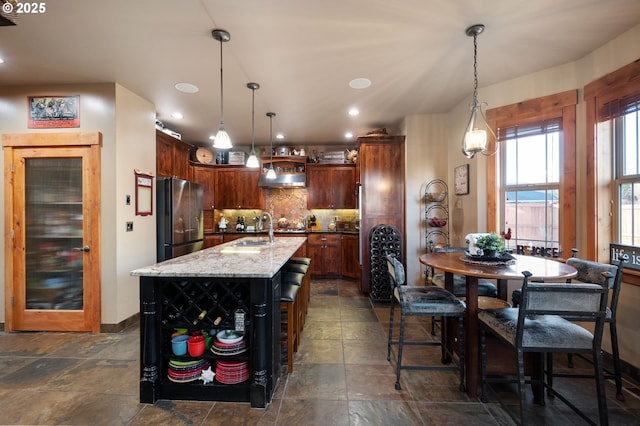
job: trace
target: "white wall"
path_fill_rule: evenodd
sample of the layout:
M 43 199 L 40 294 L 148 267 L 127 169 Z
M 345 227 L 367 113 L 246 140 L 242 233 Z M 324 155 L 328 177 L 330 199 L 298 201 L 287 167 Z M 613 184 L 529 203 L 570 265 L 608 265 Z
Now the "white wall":
M 115 267 L 108 273 L 113 274 L 114 290 L 112 307 L 107 307 L 109 318 L 103 314 L 103 323 L 115 324 L 139 312 L 139 278 L 130 276 L 129 271 L 154 263 L 156 259 L 156 227 L 155 192 L 153 196 L 153 216 L 135 216 L 135 189 L 134 170 L 155 176 L 156 163 L 155 146 L 155 108 L 153 104 L 116 83 L 116 139 L 115 184 L 111 189 L 110 200 L 115 200 L 108 208 L 115 210 L 115 224 L 110 223 L 110 230 L 115 229 L 116 249 L 109 253 L 115 257 Z M 126 222 L 133 222 L 133 232 L 126 232 Z M 125 202 L 127 194 L 131 199 L 131 204 L 127 206 Z
M 419 263 L 418 258 L 425 250 L 424 206 L 421 202 L 421 196 L 424 192 L 425 184 L 434 179 L 440 179 L 447 180 L 447 156 L 446 143 L 448 131 L 447 115 L 442 114 L 409 116 L 405 118 L 406 134 L 405 150 L 407 167 L 406 176 L 406 246 L 407 282 L 417 284 L 424 283 L 424 276 L 425 268 Z
M 137 282 L 128 276 L 128 271 L 153 262 L 155 258 L 155 222 L 153 218 L 138 219 L 124 207 L 124 194 L 133 194 L 134 177 L 133 168 L 155 172 L 155 109 L 153 105 L 116 84 L 22 86 L 0 87 L 0 133 L 6 133 L 99 131 L 102 135 L 101 162 L 101 294 L 102 301 L 101 324 L 117 324 L 139 311 Z M 80 95 L 80 128 L 36 130 L 27 128 L 27 97 L 34 95 Z M 0 294 L 0 321 L 4 323 L 4 275 L 1 275 Z M 125 234 L 125 220 L 134 220 L 134 232 Z M 4 270 L 4 245 L 0 250 L 0 261 Z M 0 203 L 4 203 L 4 185 L 1 185 Z

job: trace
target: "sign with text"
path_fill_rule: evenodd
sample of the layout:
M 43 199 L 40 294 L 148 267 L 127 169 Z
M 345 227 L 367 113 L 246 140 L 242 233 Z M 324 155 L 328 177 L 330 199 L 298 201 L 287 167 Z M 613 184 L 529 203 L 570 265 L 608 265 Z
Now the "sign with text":
M 640 270 L 640 247 L 633 246 L 629 246 L 617 244 L 610 244 L 610 262 L 612 263 L 620 261 L 622 267 L 636 270 Z

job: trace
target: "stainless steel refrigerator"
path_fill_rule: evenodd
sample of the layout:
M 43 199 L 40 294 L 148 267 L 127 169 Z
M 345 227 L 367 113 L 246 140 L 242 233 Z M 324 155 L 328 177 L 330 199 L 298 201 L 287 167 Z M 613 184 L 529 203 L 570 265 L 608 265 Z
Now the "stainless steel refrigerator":
M 157 258 L 158 262 L 200 250 L 203 246 L 203 189 L 200 184 L 176 178 L 157 178 L 156 182 L 157 208 Z

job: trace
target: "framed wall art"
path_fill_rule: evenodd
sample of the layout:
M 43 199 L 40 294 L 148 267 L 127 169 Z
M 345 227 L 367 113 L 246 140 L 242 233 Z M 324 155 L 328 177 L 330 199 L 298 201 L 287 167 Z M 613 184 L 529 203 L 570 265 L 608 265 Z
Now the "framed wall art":
M 135 175 L 135 214 L 138 216 L 145 216 L 152 215 L 153 211 L 152 209 L 153 201 L 153 176 L 149 174 L 141 173 L 137 171 L 134 171 Z
M 469 164 L 465 164 L 460 166 L 459 166 L 454 169 L 454 173 L 455 195 L 464 195 L 469 194 Z
M 79 114 L 79 95 L 71 96 L 28 96 L 28 128 L 34 129 L 57 128 L 73 128 L 80 127 Z

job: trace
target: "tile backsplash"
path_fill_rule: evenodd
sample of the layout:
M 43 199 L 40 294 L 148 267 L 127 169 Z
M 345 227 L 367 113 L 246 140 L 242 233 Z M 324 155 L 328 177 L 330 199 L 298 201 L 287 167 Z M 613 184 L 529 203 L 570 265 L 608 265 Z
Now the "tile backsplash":
M 307 228 L 310 216 L 315 215 L 317 226 L 314 231 L 329 230 L 329 224 L 337 217 L 339 225 L 343 226 L 347 229 L 355 229 L 358 218 L 358 209 L 316 209 L 310 210 L 306 209 L 307 193 L 306 188 L 285 189 L 275 188 L 264 188 L 266 210 L 272 214 L 275 227 L 280 218 L 285 218 L 289 228 L 296 228 L 300 221 Z M 244 217 L 246 226 L 254 225 L 253 218 L 259 216 L 263 211 L 251 209 L 227 209 L 215 211 L 215 224 L 219 224 L 220 214 L 224 215 L 229 221 L 228 229 L 234 229 L 238 217 Z

